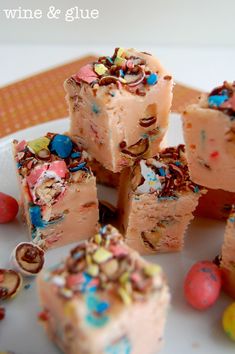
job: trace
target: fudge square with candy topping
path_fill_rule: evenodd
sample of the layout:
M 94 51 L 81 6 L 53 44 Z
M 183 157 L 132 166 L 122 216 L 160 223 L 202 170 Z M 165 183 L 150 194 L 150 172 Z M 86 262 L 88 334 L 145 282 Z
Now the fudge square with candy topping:
M 82 67 L 79 71 L 65 82 L 65 86 L 71 119 L 70 134 L 79 137 L 85 137 L 87 151 L 106 168 L 114 172 L 119 172 L 125 167 L 132 165 L 136 158 L 154 156 L 160 149 L 160 144 L 164 137 L 168 126 L 168 120 L 172 99 L 173 79 L 165 70 L 156 58 L 149 54 L 129 49 L 116 48 L 112 57 L 101 57 L 95 62 Z
M 233 205 L 230 215 L 227 221 L 222 249 L 222 257 L 220 265 L 222 272 L 223 287 L 226 292 L 235 299 L 235 205 Z
M 120 353 L 147 354 L 156 353 L 162 344 L 162 339 L 169 301 L 169 293 L 164 274 L 159 266 L 145 261 L 139 254 L 128 247 L 119 232 L 111 226 L 107 225 L 100 229 L 99 233 L 87 241 L 80 242 L 70 253 L 67 259 L 55 268 L 39 275 L 38 282 L 39 294 L 43 310 L 39 317 L 42 321 L 48 336 L 67 354 L 105 354 Z
M 226 191 L 235 192 L 235 98 L 235 83 L 224 82 L 222 86 L 216 88 L 208 95 L 202 95 L 198 103 L 187 107 L 183 115 L 183 129 L 186 146 L 186 153 L 189 166 L 189 170 L 191 178 L 194 182 L 206 187 L 213 189 L 222 189 Z
M 98 224 L 98 205 L 96 185 L 96 181 L 90 169 L 88 161 L 89 157 L 82 147 L 74 143 L 68 136 L 57 134 L 49 133 L 45 136 L 29 142 L 23 141 L 14 141 L 13 146 L 14 154 L 17 165 L 21 195 L 23 213 L 29 229 L 30 239 L 44 249 L 60 246 L 86 238 L 92 235 L 97 230 Z
M 146 160 L 137 161 L 134 166 L 122 172 L 120 182 L 118 207 L 120 228 L 124 233 L 127 244 L 143 254 L 162 252 L 178 251 L 182 249 L 184 241 L 184 234 L 189 223 L 193 218 L 193 213 L 204 190 L 202 190 L 190 180 L 183 145 L 176 147 L 171 147 L 167 148 L 154 157 Z

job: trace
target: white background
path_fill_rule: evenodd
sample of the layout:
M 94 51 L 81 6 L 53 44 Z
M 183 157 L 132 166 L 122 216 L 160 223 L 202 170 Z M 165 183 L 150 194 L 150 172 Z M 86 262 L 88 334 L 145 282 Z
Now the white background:
M 4 85 L 39 71 L 79 57 L 88 53 L 103 54 L 110 54 L 115 46 L 134 47 L 141 50 L 149 51 L 158 56 L 164 65 L 173 75 L 176 80 L 203 90 L 210 90 L 214 86 L 218 85 L 224 80 L 234 80 L 235 76 L 235 23 L 234 19 L 235 9 L 235 0 L 143 0 L 39 0 L 0 0 L 0 86 Z M 19 8 L 39 9 L 43 10 L 43 18 L 39 20 L 6 20 L 2 9 Z M 100 13 L 98 20 L 77 20 L 73 22 L 65 22 L 64 17 L 65 10 L 75 6 L 81 9 L 98 9 Z M 57 20 L 47 20 L 48 7 L 53 5 L 62 10 L 61 18 Z
M 126 46 L 127 42 L 136 46 L 142 43 L 150 45 L 170 45 L 197 46 L 235 46 L 235 23 L 234 19 L 235 9 L 235 0 L 229 0 L 113 0 L 13 0 L 0 0 L 0 42 L 14 42 L 49 43 L 53 44 L 57 43 L 96 44 L 105 44 Z M 80 20 L 65 23 L 63 14 L 59 20 L 47 20 L 46 13 L 51 4 L 62 10 L 62 14 L 68 9 L 77 5 L 79 9 L 98 9 L 100 13 L 99 19 L 93 20 Z M 23 8 L 43 9 L 43 20 L 5 20 L 2 10 L 6 8 L 17 8 L 19 5 Z

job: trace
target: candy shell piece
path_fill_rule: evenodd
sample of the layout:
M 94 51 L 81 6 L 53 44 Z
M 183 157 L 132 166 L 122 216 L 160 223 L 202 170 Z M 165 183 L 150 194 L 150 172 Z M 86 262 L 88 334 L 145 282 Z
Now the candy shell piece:
M 50 145 L 50 148 L 51 152 L 57 154 L 59 157 L 64 159 L 65 158 L 69 157 L 72 151 L 73 145 L 71 140 L 68 136 L 59 134 L 57 134 L 53 139 Z
M 12 197 L 4 193 L 0 192 L 0 224 L 5 223 L 7 223 L 15 219 L 19 209 L 18 202 Z
M 81 80 L 89 84 L 96 80 L 98 78 L 97 74 L 93 71 L 93 68 L 91 64 L 88 64 L 84 66 L 77 72 L 77 74 L 72 77 L 78 82 Z
M 28 142 L 28 146 L 33 152 L 37 154 L 43 149 L 47 149 L 50 142 L 50 141 L 51 140 L 46 137 L 42 137 L 37 139 L 36 139 L 32 141 Z
M 97 74 L 101 76 L 104 75 L 107 71 L 108 70 L 107 67 L 106 67 L 102 64 L 95 64 L 94 69 Z
M 9 299 L 15 297 L 21 288 L 22 286 L 23 280 L 21 275 L 17 272 L 13 270 L 1 269 L 0 270 L 0 300 L 4 300 Z
M 150 85 L 155 85 L 157 83 L 158 79 L 158 75 L 154 73 L 151 73 L 147 78 L 147 84 Z
M 194 264 L 186 276 L 184 283 L 184 294 L 186 299 L 191 306 L 199 310 L 204 310 L 213 305 L 217 299 L 220 293 L 222 281 L 221 278 L 221 272 L 219 268 L 213 263 L 208 261 L 204 261 Z
M 15 269 L 23 275 L 26 276 L 35 276 L 42 270 L 44 263 L 45 259 L 44 258 L 44 252 L 41 248 L 36 245 L 29 242 L 22 242 L 16 246 L 12 253 L 10 261 L 14 269 Z
M 226 308 L 223 314 L 222 322 L 223 328 L 225 332 L 228 336 L 231 339 L 235 341 L 235 302 L 234 302 Z

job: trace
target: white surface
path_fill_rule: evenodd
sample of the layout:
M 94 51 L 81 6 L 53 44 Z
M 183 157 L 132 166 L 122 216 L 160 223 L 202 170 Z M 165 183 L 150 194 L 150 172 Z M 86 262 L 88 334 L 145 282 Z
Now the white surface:
M 219 353 L 234 354 L 234 345 L 225 335 L 221 327 L 221 316 L 224 308 L 232 301 L 223 294 L 214 307 L 202 313 L 194 310 L 186 304 L 182 293 L 183 279 L 186 272 L 193 263 L 199 260 L 212 260 L 220 251 L 225 223 L 201 219 L 197 219 L 190 226 L 186 236 L 185 250 L 181 253 L 159 255 L 147 257 L 151 261 L 160 263 L 167 274 L 172 294 L 172 304 L 167 323 L 164 347 L 160 354 L 187 354 L 191 353 L 200 354 Z M 31 288 L 22 290 L 16 298 L 6 303 L 6 319 L 0 323 L 0 351 L 9 350 L 17 354 L 58 354 L 59 352 L 55 346 L 49 342 L 37 320 L 37 314 L 40 310 L 36 294 L 35 281 L 27 279 L 26 284 L 31 283 Z M 1 190 L 14 196 L 18 197 L 18 191 L 13 161 L 11 156 L 10 141 L 14 138 L 31 139 L 48 131 L 64 132 L 68 127 L 68 119 L 62 119 L 19 132 L 0 141 L 0 153 L 1 169 L 0 182 Z M 16 244 L 27 239 L 26 230 L 19 218 L 15 222 L 7 225 L 0 225 L 0 267 L 7 267 L 9 255 Z M 182 142 L 181 123 L 178 115 L 172 115 L 168 139 L 168 143 L 172 145 Z M 72 245 L 50 251 L 46 254 L 46 265 L 51 265 L 55 263 L 62 257 L 66 255 Z M 99 191 L 103 198 L 113 199 L 115 196 L 112 190 L 102 187 Z
M 12 41 L 29 41 L 33 43 L 86 43 L 101 44 L 105 39 L 105 43 L 119 43 L 127 40 L 137 43 L 163 44 L 204 45 L 235 45 L 235 39 L 233 35 L 235 31 L 235 24 L 234 20 L 235 6 L 234 0 L 215 1 L 211 0 L 147 0 L 143 1 L 135 0 L 120 0 L 116 2 L 104 0 L 58 0 L 54 1 L 48 0 L 33 1 L 29 0 L 1 0 L 0 9 L 19 8 L 40 9 L 44 12 L 41 20 L 5 20 L 4 12 L 0 11 L 0 40 L 5 42 Z M 98 19 L 92 20 L 77 20 L 73 22 L 66 22 L 64 18 L 66 10 L 75 6 L 81 9 L 98 9 L 100 14 Z M 61 10 L 60 18 L 56 20 L 48 20 L 46 14 L 50 5 L 52 5 Z
M 196 88 L 209 91 L 215 86 L 221 84 L 224 80 L 233 81 L 235 78 L 235 48 L 227 48 L 219 47 L 215 48 L 207 47 L 191 47 L 161 46 L 151 45 L 147 43 L 143 44 L 132 43 L 124 40 L 112 45 L 64 45 L 40 45 L 16 44 L 14 45 L 0 44 L 0 51 L 1 55 L 0 60 L 0 86 L 4 85 L 17 80 L 62 63 L 73 60 L 81 56 L 89 53 L 104 54 L 112 54 L 115 46 L 135 47 L 140 50 L 147 51 L 157 56 L 173 76 L 175 80 Z

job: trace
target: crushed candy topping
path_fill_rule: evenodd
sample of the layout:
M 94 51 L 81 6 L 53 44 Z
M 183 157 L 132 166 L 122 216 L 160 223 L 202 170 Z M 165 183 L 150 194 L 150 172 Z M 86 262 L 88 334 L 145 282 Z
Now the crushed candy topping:
M 184 145 L 180 145 L 177 147 L 173 147 L 167 148 L 154 157 L 146 160 L 141 160 L 136 162 L 132 170 L 132 189 L 138 194 L 155 193 L 160 200 L 165 200 L 165 198 L 177 198 L 180 191 L 191 190 L 196 193 L 200 191 L 200 188 L 190 180 L 190 178 L 186 160 L 184 156 L 185 154 L 185 150 Z
M 52 219 L 44 218 L 44 209 L 50 207 L 56 203 L 59 199 L 63 197 L 69 183 L 74 180 L 76 181 L 88 178 L 91 172 L 88 162 L 89 156 L 81 145 L 76 144 L 69 136 L 60 134 L 47 133 L 46 136 L 28 142 L 24 141 L 18 142 L 16 139 L 13 143 L 15 147 L 15 157 L 19 174 L 24 182 L 29 198 L 29 211 L 32 227 L 32 239 L 40 238 L 40 233 L 39 228 L 43 228 L 50 224 L 58 222 L 63 219 L 63 215 L 58 215 Z
M 233 83 L 229 83 L 225 81 L 222 86 L 217 87 L 211 91 L 211 92 L 208 96 L 207 100 L 208 102 L 208 106 L 213 109 L 215 109 L 221 111 L 231 117 L 231 119 L 235 119 L 235 80 Z
M 49 271 L 45 275 L 45 281 L 49 281 L 56 286 L 59 295 L 66 300 L 82 294 L 85 296 L 87 311 L 86 322 L 95 327 L 99 327 L 105 324 L 108 318 L 108 312 L 110 308 L 109 296 L 116 296 L 116 299 L 128 305 L 135 301 L 142 301 L 156 291 L 160 291 L 154 280 L 156 275 L 161 275 L 161 269 L 159 266 L 144 262 L 138 258 L 132 256 L 122 237 L 117 230 L 110 225 L 101 228 L 98 234 L 97 234 L 88 241 L 82 241 L 70 252 L 70 256 L 58 267 Z M 70 290 L 70 296 L 63 295 Z
M 139 95 L 146 95 L 145 91 L 147 87 L 158 84 L 158 72 L 152 72 L 148 67 L 146 59 L 142 57 L 133 55 L 130 51 L 122 48 L 116 48 L 112 57 L 107 56 L 99 57 L 97 61 L 91 64 L 87 64 L 76 73 L 72 78 L 78 85 L 83 82 L 84 82 L 90 85 L 94 88 L 101 86 L 116 85 L 118 89 L 123 87 L 130 92 Z

